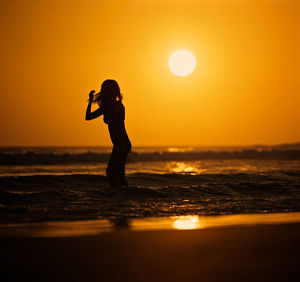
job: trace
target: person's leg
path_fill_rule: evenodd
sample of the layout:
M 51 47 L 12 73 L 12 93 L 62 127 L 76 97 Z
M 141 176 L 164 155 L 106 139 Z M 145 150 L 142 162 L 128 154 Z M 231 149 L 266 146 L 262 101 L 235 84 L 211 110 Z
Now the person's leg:
M 107 168 L 106 170 L 106 174 L 109 180 L 111 187 L 115 187 L 119 185 L 116 174 L 116 168 L 117 164 L 116 164 L 118 159 L 117 152 L 113 149 L 112 153 L 108 162 Z
M 116 174 L 118 181 L 121 186 L 128 186 L 128 183 L 125 176 L 125 168 L 127 156 L 127 151 L 123 152 L 118 155 L 119 157 L 119 161 L 118 159 Z

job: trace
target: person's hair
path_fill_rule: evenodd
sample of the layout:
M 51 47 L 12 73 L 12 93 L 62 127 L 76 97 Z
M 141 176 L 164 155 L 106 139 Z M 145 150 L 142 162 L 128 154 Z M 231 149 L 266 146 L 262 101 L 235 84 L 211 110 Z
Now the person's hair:
M 122 101 L 123 96 L 122 95 L 118 84 L 115 80 L 109 79 L 107 79 L 102 83 L 100 92 L 95 95 L 93 101 L 93 103 L 98 103 L 99 106 L 104 106 L 104 108 L 107 104 L 108 106 L 112 103 L 118 101 Z

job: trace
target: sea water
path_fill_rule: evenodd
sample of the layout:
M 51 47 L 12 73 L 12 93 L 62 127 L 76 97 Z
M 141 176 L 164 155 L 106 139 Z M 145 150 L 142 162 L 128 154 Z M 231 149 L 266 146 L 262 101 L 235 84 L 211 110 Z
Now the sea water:
M 0 223 L 64 220 L 131 218 L 176 216 L 183 215 L 214 215 L 244 213 L 289 212 L 300 210 L 300 144 L 292 145 L 269 146 L 234 147 L 135 147 L 129 155 L 126 170 L 129 187 L 110 188 L 105 173 L 106 165 L 111 149 L 110 147 L 4 147 L 0 148 Z

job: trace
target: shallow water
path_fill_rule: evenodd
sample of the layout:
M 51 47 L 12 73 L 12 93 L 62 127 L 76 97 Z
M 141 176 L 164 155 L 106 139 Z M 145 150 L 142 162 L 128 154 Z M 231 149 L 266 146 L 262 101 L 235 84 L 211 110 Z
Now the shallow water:
M 192 230 L 208 228 L 235 226 L 247 226 L 273 224 L 296 223 L 300 223 L 300 213 L 274 213 L 272 214 L 245 214 L 214 216 L 195 216 L 195 215 L 154 218 L 131 219 L 121 218 L 117 218 L 109 220 L 105 219 L 77 221 L 60 221 L 54 222 L 32 223 L 4 224 L 0 225 L 0 237 L 62 237 L 98 235 L 102 233 L 118 231 L 119 230 L 141 231 L 152 230 Z
M 197 215 L 215 215 L 244 213 L 289 212 L 300 211 L 300 158 L 297 160 L 297 150 L 293 147 L 294 157 L 290 156 L 291 148 L 287 150 L 280 149 L 281 153 L 280 157 L 276 159 L 276 153 L 270 158 L 257 158 L 257 154 L 262 152 L 261 148 L 252 151 L 247 148 L 212 150 L 208 151 L 188 148 L 166 148 L 160 151 L 156 151 L 152 148 L 140 150 L 136 155 L 145 154 L 155 159 L 150 161 L 140 160 L 135 161 L 131 160 L 127 166 L 128 181 L 131 186 L 111 189 L 105 176 L 106 162 L 95 162 L 93 158 L 89 163 L 84 156 L 88 153 L 81 148 L 68 148 L 52 149 L 40 148 L 32 149 L 34 154 L 28 155 L 28 151 L 14 148 L 15 152 L 2 149 L 2 153 L 24 163 L 15 165 L 3 163 L 0 167 L 0 223 L 69 220 L 98 219 L 111 219 L 121 217 L 131 218 Z M 61 163 L 65 154 L 74 161 L 70 163 L 40 164 L 31 164 L 35 160 L 40 161 L 51 156 L 58 155 Z M 256 158 L 241 158 L 238 152 L 251 152 Z M 209 154 L 223 153 L 207 159 L 200 158 L 198 152 Z M 107 148 L 102 148 L 101 157 L 107 157 Z M 229 158 L 224 158 L 224 153 L 231 153 Z M 269 148 L 267 152 L 275 152 Z M 286 158 L 281 157 L 286 153 Z

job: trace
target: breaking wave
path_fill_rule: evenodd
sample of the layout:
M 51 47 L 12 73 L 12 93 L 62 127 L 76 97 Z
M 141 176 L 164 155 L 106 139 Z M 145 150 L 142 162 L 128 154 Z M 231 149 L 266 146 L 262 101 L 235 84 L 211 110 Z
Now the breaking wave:
M 128 162 L 153 161 L 185 161 L 214 159 L 218 159 L 222 160 L 227 159 L 275 159 L 300 160 L 300 150 L 259 150 L 243 149 L 245 150 L 233 151 L 199 151 L 177 152 L 160 151 L 139 153 L 135 152 L 131 152 L 128 157 Z M 110 154 L 106 153 L 87 152 L 81 153 L 65 153 L 61 154 L 53 153 L 42 153 L 31 151 L 27 152 L 10 153 L 12 152 L 0 152 L 0 165 L 43 165 L 66 164 L 91 163 L 96 163 L 107 162 Z

